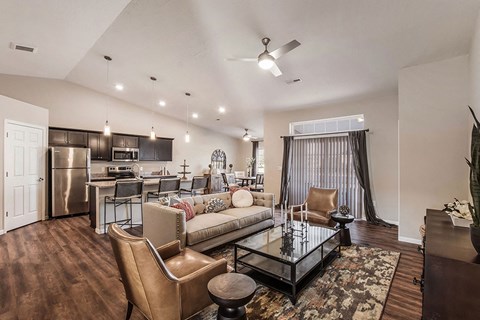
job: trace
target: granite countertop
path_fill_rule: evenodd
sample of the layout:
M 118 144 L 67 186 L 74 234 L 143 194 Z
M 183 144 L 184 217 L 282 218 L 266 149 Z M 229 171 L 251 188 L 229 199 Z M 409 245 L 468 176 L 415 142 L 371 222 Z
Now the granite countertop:
M 116 181 L 98 181 L 94 182 L 91 182 L 85 183 L 89 186 L 100 188 L 111 188 L 115 187 Z M 159 181 L 159 179 L 147 179 L 149 180 L 144 180 L 144 185 L 158 185 Z M 127 179 L 122 179 L 124 180 L 120 180 L 120 181 L 124 181 Z

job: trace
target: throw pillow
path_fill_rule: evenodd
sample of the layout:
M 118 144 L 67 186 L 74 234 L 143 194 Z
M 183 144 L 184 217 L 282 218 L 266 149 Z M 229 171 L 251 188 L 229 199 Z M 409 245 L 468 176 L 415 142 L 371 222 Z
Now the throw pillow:
M 178 203 L 182 201 L 178 196 L 173 196 L 171 197 L 165 197 L 159 198 L 159 203 L 162 205 L 168 206 L 172 206 L 173 204 Z
M 185 211 L 186 219 L 187 222 L 195 217 L 195 212 L 192 205 L 190 203 L 186 202 L 180 202 L 178 203 L 174 203 L 171 207 L 179 209 Z
M 249 207 L 252 206 L 253 202 L 253 198 L 252 194 L 248 191 L 244 190 L 239 190 L 235 192 L 234 192 L 232 196 L 232 203 L 234 207 L 239 208 Z
M 200 214 L 204 213 L 206 206 L 204 204 L 200 203 L 196 204 L 195 203 L 194 209 L 196 214 Z
M 213 198 L 209 200 L 206 205 L 205 213 L 216 213 L 227 209 L 226 205 L 225 205 L 224 201 L 218 198 Z

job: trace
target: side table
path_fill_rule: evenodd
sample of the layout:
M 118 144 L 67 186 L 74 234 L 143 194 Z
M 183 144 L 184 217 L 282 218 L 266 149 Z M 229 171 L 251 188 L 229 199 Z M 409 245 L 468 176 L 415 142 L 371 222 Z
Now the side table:
M 339 224 L 338 225 L 337 227 L 340 231 L 340 244 L 343 246 L 351 246 L 352 244 L 351 242 L 350 231 L 348 227 L 345 225 L 354 221 L 354 216 L 352 215 L 344 215 L 337 213 L 331 215 L 331 219 Z
M 217 319 L 226 320 L 236 320 L 247 319 L 245 306 L 254 296 L 256 289 L 256 284 L 254 280 L 245 275 L 237 273 L 226 273 L 217 276 L 211 279 L 208 284 L 208 289 L 211 300 L 219 306 L 217 315 Z

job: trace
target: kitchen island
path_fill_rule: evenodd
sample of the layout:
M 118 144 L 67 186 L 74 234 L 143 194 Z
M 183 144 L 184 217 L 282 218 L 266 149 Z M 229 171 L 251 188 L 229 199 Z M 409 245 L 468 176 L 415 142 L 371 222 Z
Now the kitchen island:
M 89 204 L 90 226 L 95 229 L 96 234 L 104 234 L 104 220 L 105 196 L 113 196 L 115 191 L 115 181 L 95 181 L 87 183 L 89 187 Z M 155 178 L 153 179 L 144 179 L 144 186 L 143 190 L 144 198 L 145 200 L 146 193 L 150 191 L 157 191 L 160 178 Z M 132 214 L 133 224 L 141 224 L 141 211 L 139 205 L 133 205 Z M 114 216 L 113 205 L 108 205 L 106 214 L 107 218 L 107 221 L 112 221 Z M 128 206 L 121 206 L 117 207 L 117 217 L 123 217 L 130 212 L 125 212 Z M 182 188 L 190 186 L 192 180 L 184 180 L 180 183 Z

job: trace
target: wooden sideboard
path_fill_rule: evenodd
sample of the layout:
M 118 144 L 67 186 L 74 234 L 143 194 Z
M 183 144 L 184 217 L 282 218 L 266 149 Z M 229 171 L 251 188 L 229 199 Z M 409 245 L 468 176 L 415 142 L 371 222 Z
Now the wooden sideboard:
M 438 319 L 480 319 L 480 257 L 471 244 L 469 228 L 454 227 L 448 215 L 438 210 L 427 209 L 426 218 L 426 235 L 425 250 L 423 315 L 423 320 Z

